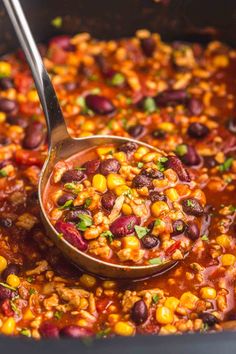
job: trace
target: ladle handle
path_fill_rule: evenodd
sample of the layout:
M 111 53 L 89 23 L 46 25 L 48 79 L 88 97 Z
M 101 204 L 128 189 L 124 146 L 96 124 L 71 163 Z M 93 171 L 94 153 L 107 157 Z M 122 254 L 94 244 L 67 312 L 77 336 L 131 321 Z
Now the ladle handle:
M 55 91 L 48 74 L 45 68 L 37 47 L 34 40 L 20 3 L 18 0 L 3 0 L 6 9 L 25 55 L 33 76 L 43 110 L 46 118 L 49 140 L 49 146 L 53 147 L 60 141 L 69 138 L 69 137 L 61 109 Z

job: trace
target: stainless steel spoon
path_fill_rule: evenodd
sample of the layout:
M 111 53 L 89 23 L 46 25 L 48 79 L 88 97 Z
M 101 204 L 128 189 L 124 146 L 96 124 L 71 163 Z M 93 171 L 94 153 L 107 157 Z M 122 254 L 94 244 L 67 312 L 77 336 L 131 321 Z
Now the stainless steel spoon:
M 99 145 L 112 143 L 119 144 L 126 142 L 134 142 L 142 146 L 158 150 L 147 144 L 131 139 L 121 137 L 98 135 L 75 139 L 70 137 L 68 133 L 60 106 L 54 89 L 47 72 L 44 66 L 21 6 L 18 0 L 2 0 L 5 6 L 23 50 L 31 70 L 44 113 L 46 118 L 49 141 L 49 153 L 42 170 L 39 185 L 39 198 L 41 210 L 42 220 L 49 236 L 50 236 L 58 248 L 76 265 L 88 271 L 101 276 L 116 278 L 143 278 L 157 273 L 161 273 L 175 265 L 177 261 L 168 261 L 165 263 L 157 265 L 133 266 L 128 266 L 110 263 L 94 258 L 87 254 L 80 251 L 74 247 L 63 238 L 59 237 L 57 232 L 51 223 L 45 211 L 43 203 L 43 195 L 47 182 L 55 164 L 59 161 L 67 158 L 79 152 Z

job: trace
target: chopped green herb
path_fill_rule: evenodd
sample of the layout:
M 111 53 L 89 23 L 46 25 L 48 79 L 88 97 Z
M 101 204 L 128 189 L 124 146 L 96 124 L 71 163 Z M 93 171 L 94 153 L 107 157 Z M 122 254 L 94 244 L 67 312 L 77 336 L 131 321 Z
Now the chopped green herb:
M 110 81 L 109 79 L 109 83 L 114 86 L 119 86 L 123 84 L 124 84 L 125 80 L 125 76 L 121 73 L 116 73 L 111 79 Z
M 61 206 L 57 209 L 62 210 L 69 209 L 73 204 L 73 199 L 66 201 L 64 205 Z
M 113 124 L 114 120 L 112 119 L 107 123 L 107 127 L 110 129 L 113 129 Z
M 0 172 L 0 177 L 6 177 L 7 176 L 7 172 L 3 169 L 1 169 Z
M 20 334 L 27 337 L 31 337 L 31 331 L 29 329 L 25 328 L 23 328 L 20 332 Z
M 202 240 L 208 242 L 209 240 L 208 236 L 205 234 L 201 237 Z
M 81 112 L 85 114 L 92 115 L 93 115 L 93 114 L 92 110 L 89 109 L 86 104 L 85 98 L 81 96 L 78 96 L 75 101 L 76 104 L 81 108 Z
M 131 97 L 127 97 L 126 100 L 126 104 L 129 105 L 133 103 L 133 101 Z
M 77 185 L 76 183 L 72 182 L 70 183 L 66 183 L 64 184 L 64 188 L 71 190 L 73 193 L 78 194 L 80 191 L 81 193 L 82 188 L 81 184 L 79 184 Z
M 36 290 L 34 288 L 30 288 L 29 291 L 30 296 L 31 295 L 36 293 Z
M 228 171 L 231 167 L 233 163 L 234 159 L 231 157 L 227 159 L 226 159 L 223 164 L 219 165 L 219 168 L 220 172 L 224 172 Z
M 0 281 L 0 285 L 10 290 L 15 291 L 16 291 L 16 288 L 12 287 L 5 283 L 1 282 Z
M 168 160 L 168 158 L 166 157 L 163 157 L 159 158 L 159 159 L 157 163 L 157 167 L 160 172 L 166 171 L 165 170 L 165 164 Z
M 84 204 L 85 208 L 87 208 L 91 205 L 92 201 L 92 198 L 87 198 L 86 197 L 85 202 Z
M 76 225 L 77 229 L 81 231 L 85 231 L 86 229 L 92 225 L 92 219 L 89 215 L 81 214 L 83 213 L 79 214 L 78 215 L 78 216 L 81 221 Z
M 106 329 L 100 331 L 96 334 L 96 338 L 103 338 L 107 336 L 111 331 L 111 329 L 110 328 L 106 328 Z
M 236 210 L 236 206 L 230 205 L 229 208 L 230 213 L 231 212 L 235 212 Z
M 59 17 L 59 16 L 55 18 L 51 21 L 51 23 L 54 27 L 59 28 L 62 26 L 62 17 Z
M 154 226 L 160 226 L 162 221 L 161 219 L 156 219 L 154 223 Z
M 136 225 L 134 226 L 135 230 L 135 231 L 139 239 L 140 239 L 146 235 L 150 230 L 146 227 L 144 227 Z
M 187 150 L 187 145 L 183 144 L 180 144 L 177 146 L 175 151 L 177 155 L 181 157 L 185 155 L 187 153 L 188 149 Z
M 159 257 L 155 257 L 157 258 L 153 258 L 149 260 L 149 263 L 153 265 L 157 265 L 162 264 L 162 259 Z
M 122 126 L 125 130 L 127 127 L 127 119 L 126 118 L 122 118 L 121 120 L 122 124 Z
M 143 166 L 145 164 L 141 162 L 138 162 L 137 166 L 140 170 Z
M 149 113 L 152 113 L 157 110 L 157 108 L 154 98 L 150 97 L 149 97 L 145 98 L 145 99 L 143 103 L 144 110 Z
M 154 304 L 157 304 L 160 298 L 160 296 L 158 294 L 154 294 L 152 297 L 152 302 L 153 300 Z
M 190 207 L 194 207 L 194 202 L 192 200 L 188 199 L 187 202 L 187 206 Z
M 60 320 L 62 318 L 63 312 L 61 311 L 56 311 L 54 314 L 54 318 L 57 318 L 55 319 Z
M 102 232 L 100 236 L 101 236 L 105 237 L 109 239 L 109 242 L 112 242 L 114 237 L 114 236 L 111 231 L 107 230 L 109 231 L 106 231 Z
M 32 278 L 34 277 L 28 277 L 27 280 L 27 282 L 32 283 L 34 279 Z

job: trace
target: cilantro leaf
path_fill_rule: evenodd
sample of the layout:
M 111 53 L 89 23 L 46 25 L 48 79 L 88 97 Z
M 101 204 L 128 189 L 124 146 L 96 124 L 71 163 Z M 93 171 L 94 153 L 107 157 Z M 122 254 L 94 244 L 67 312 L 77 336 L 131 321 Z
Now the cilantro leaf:
M 150 97 L 148 97 L 144 99 L 143 103 L 143 107 L 146 112 L 151 113 L 155 112 L 157 109 L 157 108 L 154 98 Z
M 153 265 L 157 265 L 162 264 L 162 259 L 159 257 L 155 257 L 157 258 L 153 258 L 149 260 L 149 263 Z
M 179 144 L 179 146 L 178 144 L 175 151 L 177 155 L 181 157 L 183 156 L 187 153 L 188 149 L 187 150 L 187 145 L 183 144 Z
M 152 297 L 152 302 L 153 300 L 154 304 L 158 303 L 158 302 L 160 298 L 161 297 L 157 294 L 154 294 Z
M 166 157 L 161 157 L 157 162 L 157 169 L 161 172 L 165 171 L 165 164 L 168 160 L 168 158 Z
M 87 198 L 86 197 L 85 202 L 84 204 L 85 208 L 87 208 L 91 205 L 92 201 L 92 198 Z
M 78 215 L 79 220 L 80 218 L 80 222 L 76 224 L 77 229 L 81 231 L 85 231 L 87 228 L 91 226 L 93 222 L 91 217 L 88 215 L 86 215 L 81 213 L 79 214 Z
M 6 177 L 7 176 L 7 172 L 3 169 L 1 169 L 0 172 L 0 177 Z
M 109 242 L 112 242 L 114 238 L 114 236 L 111 231 L 108 230 L 103 232 L 99 235 L 105 237 L 109 239 Z
M 135 230 L 135 231 L 139 239 L 140 239 L 146 235 L 150 230 L 146 227 L 144 227 L 137 225 L 134 226 Z
M 224 172 L 228 171 L 231 167 L 233 163 L 234 159 L 231 157 L 227 159 L 226 159 L 223 164 L 219 165 L 219 168 L 220 172 Z
M 63 210 L 67 209 L 71 207 L 73 203 L 73 199 L 66 201 L 64 205 L 63 205 L 58 208 L 59 210 Z
M 109 82 L 112 86 L 119 86 L 123 84 L 124 84 L 125 80 L 125 76 L 121 73 L 115 73 Z

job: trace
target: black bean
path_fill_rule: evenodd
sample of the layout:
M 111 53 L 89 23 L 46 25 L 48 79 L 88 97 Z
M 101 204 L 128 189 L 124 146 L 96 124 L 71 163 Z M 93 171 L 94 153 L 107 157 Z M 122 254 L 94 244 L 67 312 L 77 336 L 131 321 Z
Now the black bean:
M 35 122 L 32 123 L 26 128 L 25 135 L 23 142 L 23 147 L 27 149 L 32 149 L 30 150 L 37 148 L 43 141 L 44 137 L 43 124 L 40 122 L 35 121 Z
M 233 117 L 229 118 L 229 119 L 226 126 L 227 126 L 228 129 L 231 133 L 236 134 L 236 117 Z
M 118 147 L 118 151 L 122 151 L 126 153 L 132 153 L 137 150 L 138 146 L 136 143 L 132 142 L 127 142 Z
M 103 195 L 101 199 L 101 203 L 104 209 L 108 210 L 108 211 L 112 210 L 113 207 L 115 203 L 116 197 L 116 195 L 111 191 L 109 191 L 104 194 Z
M 60 331 L 60 336 L 62 337 L 73 338 L 77 338 L 90 336 L 92 335 L 92 331 L 89 329 L 77 326 L 78 325 L 70 325 L 63 327 Z
M 20 269 L 19 265 L 12 263 L 13 264 L 9 264 L 6 269 L 2 272 L 1 276 L 4 281 L 6 281 L 7 277 L 11 274 L 18 275 L 20 271 Z
M 195 98 L 191 98 L 188 102 L 187 107 L 190 113 L 191 114 L 195 116 L 197 116 L 201 114 L 203 110 L 203 106 L 201 102 L 200 100 L 199 102 L 199 100 Z
M 189 125 L 187 132 L 190 137 L 197 139 L 202 139 L 206 137 L 209 133 L 209 128 L 205 125 L 201 123 L 195 122 Z
M 202 216 L 204 212 L 204 210 L 200 203 L 199 203 L 197 199 L 193 198 L 187 198 L 182 201 L 182 204 L 183 210 L 186 214 L 196 216 Z
M 184 167 L 182 163 L 178 157 L 174 156 L 169 156 L 167 161 L 165 165 L 166 165 L 167 168 L 170 168 L 174 170 L 177 174 L 180 180 L 186 182 L 190 182 L 191 180 L 188 172 Z
M 0 111 L 7 113 L 12 113 L 17 111 L 18 109 L 18 105 L 16 101 L 15 100 L 11 100 L 6 98 L 0 98 Z
M 214 326 L 215 324 L 219 323 L 219 322 L 218 318 L 214 315 L 208 312 L 203 312 L 199 314 L 199 318 L 201 318 L 204 324 L 206 324 L 210 327 Z
M 173 229 L 172 235 L 175 236 L 182 234 L 185 231 L 186 225 L 182 220 L 175 220 L 172 225 Z
M 140 175 L 143 175 L 148 177 L 152 179 L 162 179 L 164 178 L 164 174 L 160 171 L 158 169 L 150 168 L 146 168 L 148 169 L 143 169 L 140 173 Z
M 95 159 L 88 161 L 82 165 L 82 168 L 85 168 L 85 173 L 88 174 L 94 174 L 98 171 L 100 164 L 100 160 L 98 159 Z
M 74 195 L 71 193 L 64 193 L 57 199 L 57 203 L 59 206 L 63 206 L 67 201 L 75 199 L 75 195 Z
M 11 219 L 9 218 L 0 218 L 0 226 L 7 228 L 10 228 L 11 227 L 13 223 Z
M 86 177 L 86 176 L 82 171 L 74 169 L 75 170 L 69 170 L 63 173 L 61 180 L 63 183 L 78 182 L 82 182 Z
M 100 163 L 100 172 L 105 176 L 109 174 L 110 173 L 117 173 L 119 170 L 121 166 L 119 162 L 115 158 L 112 158 L 104 160 Z
M 132 308 L 131 313 L 131 318 L 133 322 L 137 325 L 140 325 L 147 321 L 148 315 L 148 309 L 146 303 L 142 300 L 138 300 L 140 301 L 135 302 Z
M 138 174 L 140 175 L 135 176 L 132 181 L 132 187 L 137 188 L 141 188 L 145 187 L 150 188 L 153 186 L 152 183 L 152 179 L 144 175 Z
M 79 208 L 75 210 L 71 210 L 66 213 L 66 221 L 77 222 L 80 220 L 79 215 L 82 214 L 86 215 L 91 216 L 91 214 L 90 210 L 86 209 Z
M 188 223 L 190 224 L 186 225 L 185 231 L 185 235 L 190 239 L 193 241 L 197 240 L 198 239 L 200 235 L 200 231 L 198 225 L 195 223 Z
M 167 199 L 165 195 L 160 193 L 161 192 L 155 191 L 150 191 L 149 195 L 150 199 L 152 202 L 159 201 L 166 201 Z
M 188 98 L 188 95 L 186 91 L 184 90 L 166 90 L 159 94 L 155 97 L 156 104 L 159 106 L 174 106 L 180 104 L 184 104 Z
M 129 234 L 133 233 L 135 229 L 134 228 L 135 225 L 139 225 L 140 221 L 136 216 L 132 215 L 128 216 L 122 216 L 118 217 L 115 221 L 114 220 L 110 226 L 110 230 L 114 236 L 118 237 L 122 237 Z
M 150 234 L 149 234 L 145 235 L 145 236 L 141 238 L 141 242 L 144 248 L 149 249 L 151 249 L 160 245 L 160 241 L 159 238 L 154 236 Z
M 51 323 L 44 323 L 40 326 L 39 331 L 40 333 L 43 338 L 58 338 L 59 336 L 59 330 L 57 326 Z
M 208 168 L 212 168 L 216 166 L 217 164 L 217 163 L 214 157 L 212 156 L 205 156 L 204 159 L 204 166 L 206 166 Z
M 154 130 L 152 133 L 152 137 L 159 140 L 164 140 L 166 138 L 167 134 L 164 130 L 158 129 Z
M 28 124 L 27 120 L 21 117 L 17 116 L 8 116 L 6 120 L 7 123 L 11 125 L 17 125 L 23 128 L 26 128 Z
M 155 38 L 149 37 L 147 38 L 142 38 L 140 41 L 141 47 L 143 52 L 147 57 L 151 57 L 152 56 L 154 52 L 156 47 L 156 43 L 154 39 Z
M 14 84 L 11 78 L 5 77 L 4 77 L 0 79 L 0 89 L 5 90 L 7 90 L 14 87 Z
M 116 109 L 112 102 L 107 98 L 103 96 L 92 94 L 90 94 L 86 96 L 85 100 L 87 105 L 89 109 L 93 110 L 94 112 L 98 114 L 105 115 L 109 114 L 114 113 Z
M 132 137 L 136 138 L 142 135 L 144 131 L 144 126 L 140 124 L 135 125 L 131 126 L 130 126 L 128 130 L 128 132 Z

